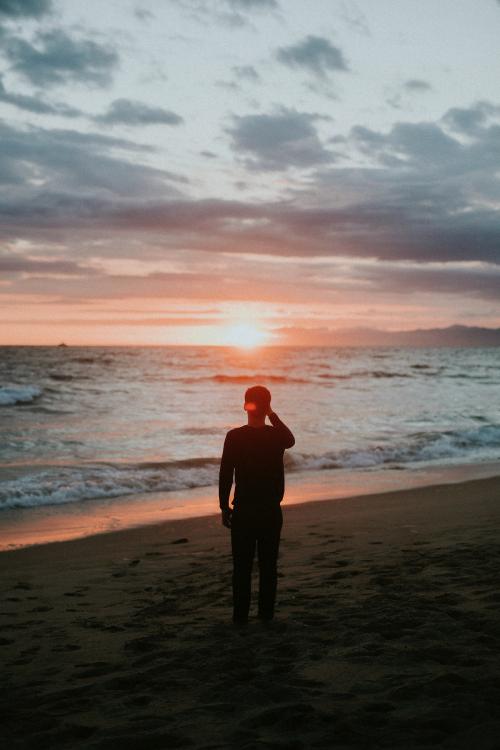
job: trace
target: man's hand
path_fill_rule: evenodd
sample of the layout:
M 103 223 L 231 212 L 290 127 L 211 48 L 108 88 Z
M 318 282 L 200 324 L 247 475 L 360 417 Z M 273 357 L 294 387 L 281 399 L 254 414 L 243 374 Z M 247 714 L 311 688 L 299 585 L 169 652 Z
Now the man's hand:
M 228 508 L 222 511 L 222 525 L 226 527 L 227 528 L 231 528 L 231 524 L 232 510 Z
M 266 411 L 266 415 L 268 418 L 273 411 L 273 409 L 271 405 L 270 404 Z

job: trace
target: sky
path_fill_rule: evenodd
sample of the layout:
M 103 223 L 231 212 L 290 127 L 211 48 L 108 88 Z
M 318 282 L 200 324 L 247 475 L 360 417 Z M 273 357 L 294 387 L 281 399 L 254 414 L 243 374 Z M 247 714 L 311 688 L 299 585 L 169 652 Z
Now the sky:
M 456 325 L 500 327 L 500 0 L 251 0 L 0 0 L 0 344 L 160 344 L 306 343 L 309 335 L 328 344 L 330 330 L 367 327 L 390 331 Z

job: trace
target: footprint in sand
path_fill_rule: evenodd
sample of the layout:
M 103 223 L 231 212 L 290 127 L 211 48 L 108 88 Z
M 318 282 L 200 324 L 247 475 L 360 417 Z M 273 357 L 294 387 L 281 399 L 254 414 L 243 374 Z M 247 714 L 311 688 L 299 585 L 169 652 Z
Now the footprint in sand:
M 142 653 L 149 652 L 156 649 L 162 648 L 159 644 L 158 638 L 155 634 L 155 636 L 147 636 L 135 639 L 129 641 L 124 644 L 124 649 L 130 651 L 138 653 Z
M 100 621 L 96 618 L 91 617 L 87 618 L 80 617 L 75 620 L 77 624 L 87 629 L 94 629 L 109 632 L 120 632 L 126 629 L 124 626 L 106 624 L 105 622 Z
M 134 696 L 129 699 L 125 701 L 126 705 L 134 706 L 139 707 L 144 707 L 149 705 L 152 701 L 152 697 L 148 695 L 137 695 L 139 696 Z
M 7 666 L 23 666 L 31 663 L 32 659 L 28 657 L 29 658 L 19 658 L 15 660 L 11 661 L 7 663 Z
M 500 593 L 498 592 L 491 592 L 493 593 L 488 593 L 481 596 L 481 599 L 486 602 L 491 602 L 496 603 L 500 602 Z
M 254 713 L 241 723 L 242 727 L 259 728 L 275 727 L 289 731 L 291 729 L 303 729 L 304 725 L 312 725 L 316 717 L 316 712 L 314 708 L 311 704 L 301 703 L 292 703 L 292 704 L 269 708 Z
M 82 679 L 92 677 L 97 677 L 110 674 L 111 672 L 115 672 L 120 667 L 116 665 L 108 662 L 97 661 L 99 662 L 84 663 L 76 664 L 75 667 L 79 670 L 72 675 L 78 679 Z

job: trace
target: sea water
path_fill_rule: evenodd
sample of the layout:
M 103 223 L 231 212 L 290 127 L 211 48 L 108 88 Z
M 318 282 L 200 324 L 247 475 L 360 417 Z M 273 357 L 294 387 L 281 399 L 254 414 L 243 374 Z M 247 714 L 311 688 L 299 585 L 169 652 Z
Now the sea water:
M 497 461 L 500 456 L 500 349 L 456 349 L 267 347 L 245 350 L 232 347 L 0 347 L 0 523 L 2 509 L 40 507 L 207 486 L 217 483 L 220 454 L 227 429 L 247 423 L 243 405 L 245 388 L 261 383 L 272 391 L 272 407 L 296 435 L 296 446 L 285 454 L 286 472 L 295 474 L 348 469 L 366 471 Z

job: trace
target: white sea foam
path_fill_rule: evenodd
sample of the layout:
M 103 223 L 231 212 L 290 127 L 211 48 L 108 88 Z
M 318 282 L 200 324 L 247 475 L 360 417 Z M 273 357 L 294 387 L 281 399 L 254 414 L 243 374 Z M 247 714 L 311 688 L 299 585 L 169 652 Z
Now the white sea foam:
M 40 387 L 32 385 L 5 385 L 0 387 L 0 406 L 7 406 L 32 402 L 42 394 L 42 390 Z
M 49 467 L 0 483 L 0 508 L 33 507 L 44 505 L 57 505 L 101 498 L 110 498 L 134 494 L 172 491 L 217 484 L 219 458 L 201 458 L 167 462 L 146 462 L 138 464 L 86 464 L 78 466 Z M 500 425 L 484 425 L 476 429 L 441 433 L 426 432 L 409 435 L 405 442 L 396 444 L 372 445 L 353 450 L 331 451 L 316 455 L 293 451 L 285 454 L 286 471 L 297 472 L 342 469 L 358 469 L 402 465 L 423 465 L 441 461 L 497 459 L 500 451 Z
M 193 462 L 174 462 L 169 467 L 163 463 L 132 466 L 87 465 L 71 467 L 52 467 L 40 470 L 0 483 L 0 508 L 33 507 L 48 505 L 58 505 L 102 498 L 111 498 L 133 494 L 170 491 L 214 484 L 217 478 L 216 460 L 210 459 L 202 460 L 198 459 Z
M 500 425 L 484 425 L 478 428 L 460 431 L 426 432 L 412 434 L 394 444 L 375 444 L 353 450 L 332 451 L 319 455 L 309 455 L 296 452 L 287 454 L 286 463 L 289 469 L 300 471 L 330 469 L 366 468 L 399 464 L 409 465 L 434 462 L 440 460 L 470 459 L 483 460 L 499 459 L 500 449 Z

